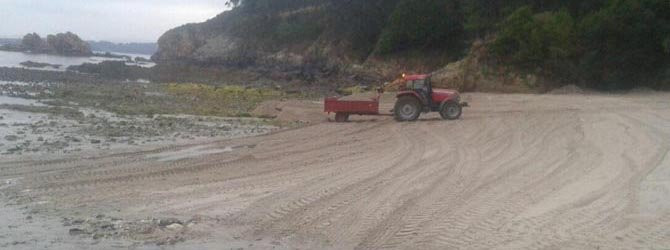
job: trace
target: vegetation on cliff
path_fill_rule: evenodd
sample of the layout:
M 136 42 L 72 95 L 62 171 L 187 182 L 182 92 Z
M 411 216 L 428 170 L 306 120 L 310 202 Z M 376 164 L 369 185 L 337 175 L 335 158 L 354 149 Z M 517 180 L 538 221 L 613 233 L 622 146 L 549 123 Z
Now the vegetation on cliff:
M 407 70 L 426 71 L 438 70 L 448 64 L 468 57 L 468 49 L 474 41 L 484 41 L 493 63 L 503 70 L 535 75 L 547 79 L 555 85 L 574 84 L 603 89 L 629 88 L 642 85 L 657 88 L 670 87 L 670 2 L 664 0 L 579 0 L 554 1 L 518 0 L 511 1 L 493 0 L 428 0 L 424 1 L 398 0 L 342 1 L 338 0 L 243 0 L 228 2 L 234 8 L 202 24 L 190 24 L 171 30 L 159 39 L 159 50 L 153 59 L 164 62 L 183 60 L 198 64 L 249 67 L 263 65 L 284 70 L 309 67 L 339 69 L 358 64 L 375 68 L 394 67 Z M 396 74 L 393 69 L 382 73 Z
M 642 85 L 657 88 L 670 87 L 667 82 L 670 75 L 670 55 L 666 45 L 670 35 L 670 2 L 661 0 L 609 0 L 600 7 L 587 12 L 582 9 L 577 12 L 565 9 L 535 13 L 531 7 L 523 7 L 514 11 L 502 21 L 495 41 L 492 46 L 495 54 L 521 68 L 531 72 L 547 76 L 559 81 L 568 82 L 582 81 L 593 87 L 601 89 L 613 89 L 630 88 Z

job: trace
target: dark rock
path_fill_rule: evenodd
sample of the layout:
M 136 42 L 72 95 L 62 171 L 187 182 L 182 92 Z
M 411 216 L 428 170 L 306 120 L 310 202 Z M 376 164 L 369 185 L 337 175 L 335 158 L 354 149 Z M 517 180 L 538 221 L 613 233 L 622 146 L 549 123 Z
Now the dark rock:
M 88 43 L 84 42 L 80 37 L 75 34 L 70 32 L 64 33 L 59 33 L 55 35 L 47 35 L 47 45 L 49 46 L 49 50 L 57 54 L 69 56 L 87 56 L 92 55 L 91 49 Z
M 29 61 L 24 61 L 26 62 L 21 62 L 20 65 L 31 68 L 44 68 L 49 67 L 57 69 L 58 69 L 63 65 L 54 64 L 44 63 Z
M 16 147 L 8 149 L 7 150 L 8 153 L 15 153 L 22 150 L 22 148 L 18 146 L 16 146 Z
M 46 49 L 46 42 L 36 33 L 29 33 L 24 36 L 21 43 L 22 47 L 27 50 L 34 52 L 38 52 L 42 51 Z
M 98 75 L 104 78 L 111 79 L 129 79 L 134 80 L 145 77 L 147 73 L 145 68 L 137 66 L 130 66 L 126 65 L 124 61 L 105 61 L 96 64 L 92 63 L 85 63 L 81 65 L 74 65 L 67 68 L 68 71 L 73 71 L 82 73 Z
M 76 236 L 85 234 L 87 233 L 83 230 L 78 228 L 73 228 L 69 230 L 69 234 L 73 236 Z
M 182 225 L 184 223 L 179 220 L 174 218 L 170 218 L 166 219 L 161 219 L 159 222 L 159 226 L 162 227 L 166 227 L 173 224 L 178 224 Z
M 104 222 L 100 224 L 99 223 L 99 228 L 105 230 L 114 230 L 115 227 L 112 223 L 108 222 Z
M 19 139 L 18 136 L 14 135 L 8 135 L 4 137 L 5 140 L 10 141 L 17 141 Z

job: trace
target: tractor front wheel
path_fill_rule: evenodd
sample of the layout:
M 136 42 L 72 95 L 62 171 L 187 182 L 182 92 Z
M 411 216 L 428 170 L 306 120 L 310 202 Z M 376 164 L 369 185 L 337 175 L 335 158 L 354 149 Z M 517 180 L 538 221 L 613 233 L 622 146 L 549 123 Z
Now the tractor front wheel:
M 421 113 L 422 107 L 421 103 L 417 98 L 410 96 L 403 96 L 399 97 L 395 105 L 394 112 L 394 116 L 397 121 L 414 121 L 418 119 Z
M 349 118 L 349 114 L 343 113 L 336 113 L 335 117 L 335 121 L 339 123 L 343 123 L 348 121 Z
M 443 119 L 448 120 L 455 120 L 460 118 L 462 114 L 462 106 L 459 104 L 455 102 L 446 102 L 442 107 L 440 111 L 440 114 Z

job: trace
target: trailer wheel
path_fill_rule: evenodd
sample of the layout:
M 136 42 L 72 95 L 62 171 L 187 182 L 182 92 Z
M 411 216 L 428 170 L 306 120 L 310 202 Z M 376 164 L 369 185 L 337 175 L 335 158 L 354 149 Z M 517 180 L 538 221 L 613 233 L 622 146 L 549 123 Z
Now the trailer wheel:
M 336 113 L 335 117 L 335 121 L 339 123 L 347 122 L 349 118 L 349 114 L 345 113 Z
M 398 98 L 398 99 L 395 105 L 394 112 L 394 116 L 397 121 L 414 121 L 418 119 L 421 113 L 422 106 L 418 99 L 412 96 L 402 96 Z
M 441 109 L 440 112 L 441 117 L 446 120 L 455 120 L 460 118 L 462 114 L 462 106 L 459 104 L 451 101 L 443 104 Z

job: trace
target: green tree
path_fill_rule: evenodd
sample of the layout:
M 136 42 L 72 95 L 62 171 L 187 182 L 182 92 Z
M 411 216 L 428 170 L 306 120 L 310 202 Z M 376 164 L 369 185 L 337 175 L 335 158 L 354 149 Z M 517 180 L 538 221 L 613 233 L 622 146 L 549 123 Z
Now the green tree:
M 365 58 L 373 51 L 386 24 L 388 19 L 400 0 L 376 0 L 354 1 L 331 0 L 332 11 L 327 12 L 328 16 L 326 22 L 332 31 L 333 39 L 340 39 L 350 42 L 353 50 L 360 58 Z
M 670 31 L 670 3 L 665 0 L 611 0 L 605 8 L 586 17 L 580 24 L 581 40 L 586 55 L 581 59 L 581 67 L 587 80 L 594 83 L 595 87 L 607 89 L 629 88 L 649 80 L 668 64 L 668 58 L 664 51 L 664 44 Z
M 554 12 L 562 10 L 567 11 L 574 17 L 580 17 L 599 9 L 608 1 L 606 0 L 470 0 L 464 1 L 465 17 L 465 27 L 472 37 L 484 37 L 491 34 L 495 34 L 498 30 L 498 24 L 515 11 L 522 7 L 526 6 L 537 12 Z
M 499 32 L 495 41 L 491 46 L 493 53 L 521 68 L 532 70 L 541 70 L 537 73 L 549 75 L 553 74 L 567 80 L 573 80 L 567 76 L 574 75 L 572 63 L 577 51 L 577 37 L 574 18 L 566 11 L 550 12 L 534 14 L 531 8 L 527 6 L 520 8 L 514 12 L 501 23 Z
M 395 8 L 385 29 L 381 36 L 377 46 L 377 53 L 384 54 L 413 49 L 455 48 L 459 50 L 462 48 L 464 40 L 463 13 L 461 8 L 460 1 L 450 0 L 428 0 L 419 2 L 410 0 L 403 0 Z

